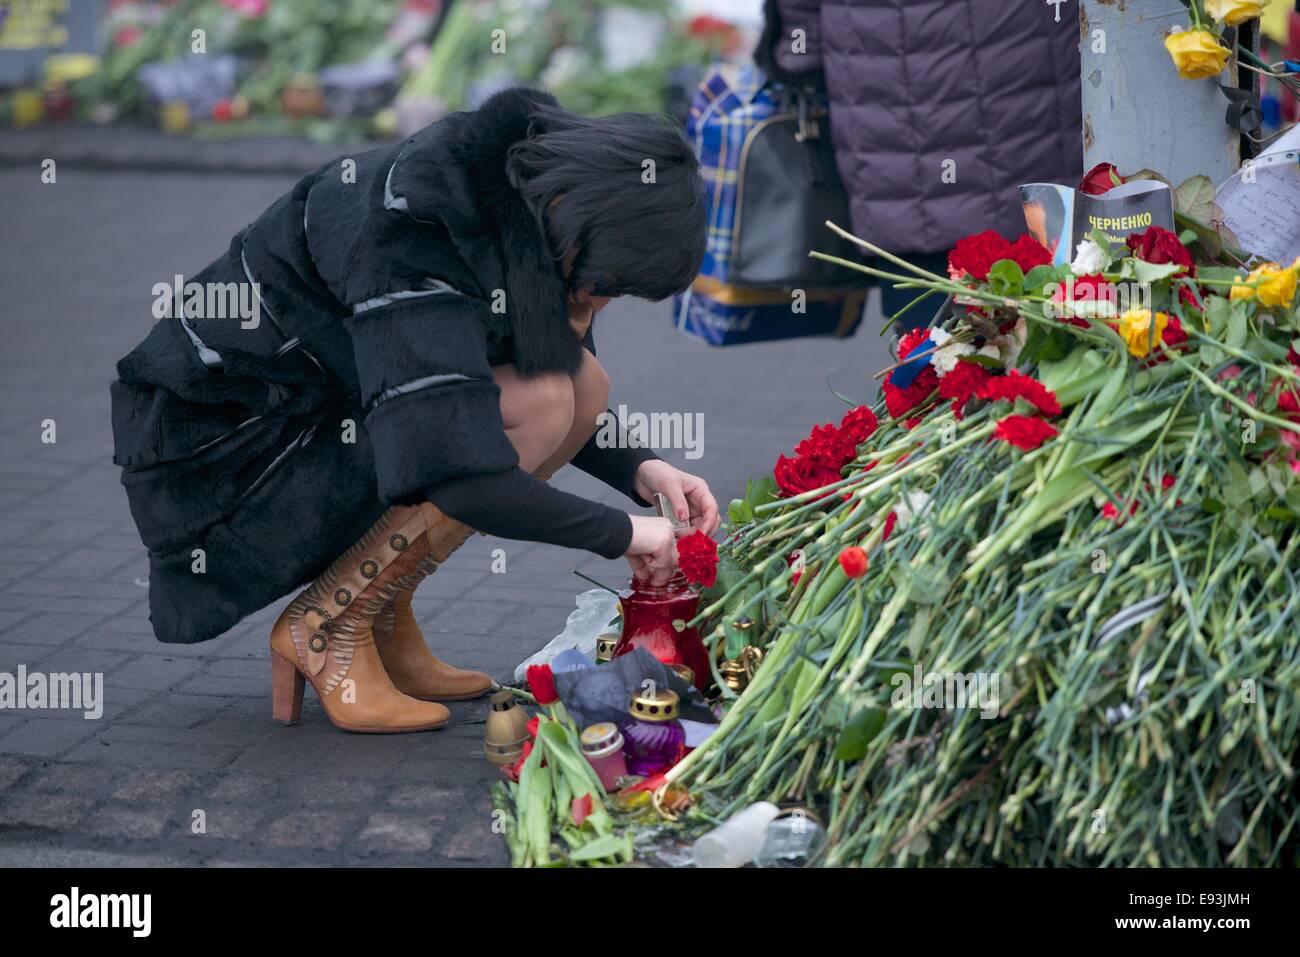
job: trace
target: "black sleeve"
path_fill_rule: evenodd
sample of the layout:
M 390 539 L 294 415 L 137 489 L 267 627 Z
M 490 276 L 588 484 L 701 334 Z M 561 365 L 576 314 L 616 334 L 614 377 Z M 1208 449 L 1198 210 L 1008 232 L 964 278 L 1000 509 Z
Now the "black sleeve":
M 365 411 L 364 425 L 372 444 L 379 495 L 388 504 L 421 501 L 425 489 L 451 479 L 505 471 L 518 464 L 518 456 L 505 433 L 500 411 L 500 394 L 487 359 L 485 303 L 467 296 L 449 293 L 399 300 L 360 312 L 344 321 L 352 340 Z
M 572 465 L 626 496 L 643 507 L 653 507 L 652 503 L 646 502 L 634 489 L 634 478 L 636 470 L 643 462 L 659 458 L 656 453 L 647 448 L 632 447 L 613 412 L 608 411 L 609 424 L 600 426 L 595 433 L 571 460 Z M 601 436 L 606 434 L 615 429 L 622 438 L 616 445 L 601 441 Z
M 631 540 L 632 530 L 630 517 L 624 512 L 551 487 L 517 467 L 503 472 L 456 478 L 429 488 L 426 492 L 428 500 L 452 518 L 485 533 L 509 539 L 538 542 L 588 550 L 607 558 L 617 558 L 625 553 Z

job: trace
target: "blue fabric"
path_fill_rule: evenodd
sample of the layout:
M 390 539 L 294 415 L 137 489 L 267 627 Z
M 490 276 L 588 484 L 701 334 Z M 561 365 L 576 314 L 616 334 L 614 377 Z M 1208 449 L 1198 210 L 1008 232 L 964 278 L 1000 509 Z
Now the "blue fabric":
M 766 86 L 764 74 L 753 66 L 719 65 L 713 67 L 699 86 L 688 117 L 686 129 L 698 155 L 710 202 L 706 252 L 700 274 L 725 283 L 734 234 L 738 173 L 742 151 L 747 135 L 758 124 L 776 112 L 776 104 Z

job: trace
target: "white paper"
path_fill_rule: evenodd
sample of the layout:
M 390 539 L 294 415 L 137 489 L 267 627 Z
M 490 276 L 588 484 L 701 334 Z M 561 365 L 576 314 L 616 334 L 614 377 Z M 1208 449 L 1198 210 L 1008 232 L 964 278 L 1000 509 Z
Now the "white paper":
M 1246 182 L 1240 170 L 1219 187 L 1217 201 L 1224 212 L 1226 225 L 1235 234 L 1243 248 L 1267 260 L 1288 265 L 1300 257 L 1300 126 L 1296 126 L 1278 139 L 1253 162 L 1254 182 Z

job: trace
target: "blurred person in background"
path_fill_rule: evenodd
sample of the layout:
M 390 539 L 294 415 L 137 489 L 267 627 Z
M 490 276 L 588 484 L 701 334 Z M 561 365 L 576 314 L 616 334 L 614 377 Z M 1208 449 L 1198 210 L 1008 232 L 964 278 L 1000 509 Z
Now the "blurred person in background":
M 765 25 L 754 58 L 772 80 L 792 85 L 823 84 L 827 92 L 837 168 L 850 198 L 853 232 L 933 273 L 946 274 L 948 251 L 964 236 L 992 229 L 1012 239 L 1027 231 L 1016 187 L 1035 181 L 1077 183 L 1082 173 L 1082 125 L 1078 18 L 1065 8 L 1057 21 L 1054 5 L 1003 0 L 765 0 Z M 883 283 L 883 313 L 892 317 L 916 298 L 917 290 L 896 290 Z M 926 302 L 900 318 L 904 329 L 926 325 L 935 311 Z
M 488 675 L 447 665 L 432 654 L 412 614 L 412 591 L 475 531 L 627 557 L 636 577 L 663 584 L 677 565 L 670 519 L 628 513 L 554 489 L 544 479 L 570 462 L 646 507 L 662 493 L 679 519 L 712 536 L 721 520 L 708 484 L 623 441 L 610 441 L 609 378 L 595 357 L 592 320 L 611 299 L 626 294 L 659 301 L 689 286 L 704 256 L 704 188 L 691 147 L 672 123 L 643 113 L 588 119 L 563 109 L 545 92 L 511 88 L 472 112 L 452 113 L 399 144 L 335 161 L 306 177 L 233 239 L 229 251 L 189 280 L 200 287 L 252 285 L 261 309 L 256 322 L 184 308 L 164 311 L 148 337 L 118 364 L 112 395 L 115 456 L 150 563 L 150 619 L 160 641 L 190 643 L 212 639 L 296 587 L 312 582 L 283 612 L 270 634 L 274 715 L 295 722 L 309 681 L 333 724 L 354 732 L 406 732 L 441 727 L 450 714 L 438 701 L 478 697 L 493 686 Z

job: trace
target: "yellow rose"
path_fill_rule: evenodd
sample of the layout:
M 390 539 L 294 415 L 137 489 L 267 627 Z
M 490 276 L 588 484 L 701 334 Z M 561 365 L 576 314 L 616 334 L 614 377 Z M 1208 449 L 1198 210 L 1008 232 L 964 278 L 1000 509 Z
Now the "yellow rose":
M 1181 77 L 1192 80 L 1214 77 L 1220 74 L 1224 68 L 1228 57 L 1228 50 L 1218 42 L 1218 38 L 1207 30 L 1194 29 L 1168 35 L 1164 42 Z
M 1215 20 L 1220 21 L 1229 26 L 1237 26 L 1247 21 L 1261 16 L 1268 0 L 1214 0 L 1204 0 L 1204 11 Z
M 1230 295 L 1231 300 L 1257 300 L 1263 307 L 1290 307 L 1295 299 L 1297 288 L 1297 282 L 1300 277 L 1300 258 L 1291 267 L 1283 268 L 1276 263 L 1266 262 L 1251 271 L 1245 280 L 1233 285 Z
M 1154 318 L 1155 328 L 1154 339 L 1151 332 L 1153 317 L 1152 311 L 1148 309 L 1131 309 L 1120 315 L 1118 332 L 1125 341 L 1131 354 L 1136 357 L 1143 358 L 1149 354 L 1153 346 L 1161 343 L 1163 334 L 1168 322 L 1168 314 L 1161 312 L 1155 313 Z

